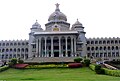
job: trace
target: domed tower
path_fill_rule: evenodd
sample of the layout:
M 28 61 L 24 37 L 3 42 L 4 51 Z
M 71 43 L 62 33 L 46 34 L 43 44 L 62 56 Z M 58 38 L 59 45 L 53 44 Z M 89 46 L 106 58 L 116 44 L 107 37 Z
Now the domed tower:
M 78 31 L 77 44 L 78 51 L 77 51 L 79 55 L 80 52 L 80 56 L 86 56 L 86 37 L 85 36 L 86 32 L 84 32 L 84 28 L 82 24 L 82 23 L 79 22 L 78 19 L 77 20 L 72 26 L 71 30 Z
M 59 4 L 57 2 L 56 7 L 56 8 L 54 12 L 50 15 L 48 19 L 48 23 L 46 25 L 45 23 L 46 29 L 46 31 L 54 31 L 54 27 L 55 29 L 57 27 L 59 31 L 68 30 L 69 30 L 70 26 L 69 22 L 68 24 L 67 21 L 67 16 L 66 18 L 65 14 L 62 13 L 59 8 Z
M 32 54 L 32 48 L 34 44 L 35 46 L 35 40 L 34 33 L 37 32 L 42 32 L 44 30 L 40 27 L 42 26 L 37 22 L 37 19 L 36 22 L 33 24 L 31 30 L 30 28 L 31 32 L 29 34 L 29 57 L 30 57 L 34 56 Z

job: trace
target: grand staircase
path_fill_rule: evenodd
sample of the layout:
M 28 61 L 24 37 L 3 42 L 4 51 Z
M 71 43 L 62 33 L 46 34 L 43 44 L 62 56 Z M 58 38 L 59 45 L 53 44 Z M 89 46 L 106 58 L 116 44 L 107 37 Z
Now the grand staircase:
M 33 57 L 35 58 L 30 58 L 26 60 L 23 61 L 25 62 L 74 62 L 74 58 L 77 58 L 75 57 Z

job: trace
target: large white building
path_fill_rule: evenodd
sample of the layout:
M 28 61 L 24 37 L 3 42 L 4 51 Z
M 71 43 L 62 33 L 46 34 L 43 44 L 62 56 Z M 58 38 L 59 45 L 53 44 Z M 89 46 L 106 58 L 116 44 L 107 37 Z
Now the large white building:
M 4 41 L 0 41 L 0 59 L 7 60 L 5 59 L 18 58 L 26 59 L 38 57 L 37 58 L 47 57 L 58 57 L 62 58 L 67 57 L 67 58 L 72 57 L 82 57 L 86 56 L 94 58 L 114 59 L 119 59 L 120 55 L 120 38 L 91 38 L 87 39 L 85 36 L 86 33 L 83 26 L 78 20 L 71 26 L 70 27 L 70 23 L 67 22 L 67 18 L 66 15 L 61 12 L 59 8 L 59 4 L 56 4 L 56 8 L 54 12 L 49 16 L 48 21 L 45 25 L 45 30 L 43 30 L 41 26 L 38 22 L 36 19 L 36 21 L 32 26 L 31 31 L 29 34 L 29 40 L 14 40 Z

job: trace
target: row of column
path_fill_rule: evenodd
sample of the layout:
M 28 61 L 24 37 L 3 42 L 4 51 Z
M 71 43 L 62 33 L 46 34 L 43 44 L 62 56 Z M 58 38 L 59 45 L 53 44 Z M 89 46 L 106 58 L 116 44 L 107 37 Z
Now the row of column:
M 42 55 L 41 44 L 41 38 L 37 39 L 36 40 L 36 52 L 38 55 L 36 56 L 43 57 Z M 73 38 L 72 36 L 71 41 L 71 54 L 72 56 L 74 52 L 75 55 L 76 51 L 76 38 L 75 37 Z M 54 55 L 53 49 L 54 51 L 53 46 L 54 43 L 53 42 L 53 39 L 54 41 L 53 36 L 49 37 L 51 38 L 51 57 L 54 57 L 53 53 Z M 59 57 L 60 57 L 64 56 L 60 54 L 62 54 L 61 51 L 61 37 L 58 37 L 59 39 L 58 38 L 59 42 Z M 68 50 L 67 45 L 68 47 L 67 37 L 65 37 L 65 53 L 67 57 Z M 46 51 L 47 44 L 46 40 L 47 42 L 47 37 L 44 37 L 45 45 L 45 57 L 49 57 Z M 74 39 L 74 40 L 73 41 L 73 39 Z

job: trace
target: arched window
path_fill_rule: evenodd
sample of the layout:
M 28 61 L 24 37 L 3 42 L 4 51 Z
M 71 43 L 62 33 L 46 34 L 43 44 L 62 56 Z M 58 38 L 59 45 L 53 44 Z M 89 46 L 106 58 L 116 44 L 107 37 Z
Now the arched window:
M 116 46 L 116 50 L 118 50 L 118 46 Z
M 18 44 L 19 45 L 21 45 L 19 41 Z
M 100 47 L 100 50 L 102 50 L 102 47 Z
M 26 48 L 25 51 L 28 52 L 28 48 Z
M 96 50 L 98 50 L 98 47 L 96 47 Z
M 98 44 L 98 41 L 95 41 L 95 44 Z
M 99 44 L 102 44 L 102 41 L 99 41 Z
M 111 44 L 114 44 L 114 42 L 115 41 L 111 40 Z
M 106 44 L 106 41 L 104 39 L 103 44 Z
M 20 48 L 19 49 L 18 47 L 17 52 L 20 52 Z
M 6 48 L 6 52 L 9 52 L 8 48 L 7 50 Z
M 12 52 L 12 48 L 11 47 L 10 52 Z
M 114 46 L 112 46 L 112 50 L 114 50 Z
M 90 51 L 90 47 L 87 47 L 87 50 Z
M 21 51 L 24 52 L 24 48 L 22 48 Z
M 14 43 L 14 46 L 18 45 L 16 44 L 18 43 Z
M 90 44 L 90 41 L 87 41 L 87 44 Z
M 13 46 L 13 43 L 10 43 L 10 46 Z
M 108 45 L 108 50 L 110 50 L 110 47 Z
M 115 40 L 115 44 L 118 44 L 118 42 L 119 41 Z
M 22 44 L 23 45 L 25 45 L 23 41 Z
M 104 50 L 106 50 L 106 47 L 104 45 Z
M 110 41 L 108 39 L 107 44 L 110 44 Z
M 91 44 L 94 44 L 94 41 L 91 41 Z
M 94 47 L 92 47 L 91 49 L 93 52 L 94 48 Z
M 14 52 L 16 52 L 16 48 L 14 48 Z
M 3 43 L 2 46 L 5 46 L 5 43 Z
M 28 42 L 26 42 L 26 45 L 28 45 Z
M 9 43 L 6 43 L 6 46 L 9 46 Z
M 2 49 L 2 52 L 5 52 L 5 49 Z

